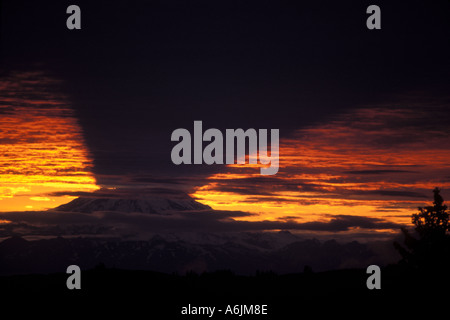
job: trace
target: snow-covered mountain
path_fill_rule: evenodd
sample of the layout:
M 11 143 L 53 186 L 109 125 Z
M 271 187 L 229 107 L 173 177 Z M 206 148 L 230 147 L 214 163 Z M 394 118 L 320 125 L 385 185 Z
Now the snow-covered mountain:
M 277 232 L 225 232 L 220 233 L 202 232 L 188 232 L 166 233 L 160 233 L 157 235 L 166 241 L 171 242 L 179 241 L 196 245 L 210 245 L 221 246 L 228 243 L 234 243 L 247 248 L 262 251 L 269 251 L 282 248 L 287 245 L 297 241 L 303 240 L 303 238 L 288 231 L 281 231 Z
M 152 195 L 139 195 L 135 197 L 119 198 L 103 198 L 80 197 L 68 203 L 51 210 L 54 211 L 76 212 L 87 213 L 92 213 L 98 211 L 104 211 L 127 212 L 162 214 L 175 211 L 200 210 L 212 210 L 209 206 L 199 203 L 187 195 L 181 197 L 179 196 L 170 198 Z

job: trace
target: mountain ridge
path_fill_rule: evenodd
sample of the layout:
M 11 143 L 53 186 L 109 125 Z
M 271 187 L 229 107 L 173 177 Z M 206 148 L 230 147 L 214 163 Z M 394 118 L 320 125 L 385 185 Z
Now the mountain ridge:
M 91 213 L 98 211 L 111 211 L 116 212 L 139 213 L 162 214 L 174 211 L 205 210 L 213 210 L 208 206 L 200 203 L 187 195 L 174 197 L 170 198 L 166 197 L 151 195 L 136 195 L 138 196 L 120 197 L 100 197 L 96 198 L 88 197 L 79 197 L 67 203 L 52 209 L 50 211 L 70 212 Z
M 256 244 L 252 241 L 255 237 L 242 234 L 241 239 L 225 239 L 220 243 L 195 243 L 181 239 L 171 239 L 161 235 L 156 235 L 147 240 L 130 240 L 91 238 L 55 238 L 29 241 L 18 237 L 13 237 L 0 242 L 0 275 L 17 274 L 61 272 L 69 265 L 75 264 L 84 269 L 92 268 L 99 264 L 103 264 L 109 267 L 137 270 L 146 270 L 182 274 L 192 271 L 199 273 L 221 270 L 231 270 L 238 274 L 249 275 L 259 271 L 272 271 L 282 274 L 300 272 L 307 266 L 316 272 L 336 269 L 364 267 L 371 264 L 381 265 L 392 262 L 381 259 L 371 245 L 354 241 L 349 243 L 339 243 L 335 241 L 319 241 L 315 239 L 292 239 L 291 243 L 274 246 L 268 250 L 265 240 Z M 270 240 L 279 235 L 257 234 L 257 238 Z

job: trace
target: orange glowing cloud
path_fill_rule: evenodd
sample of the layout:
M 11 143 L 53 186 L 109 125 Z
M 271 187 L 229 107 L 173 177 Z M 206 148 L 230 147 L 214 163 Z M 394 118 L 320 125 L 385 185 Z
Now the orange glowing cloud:
M 213 175 L 208 178 L 209 183 L 197 188 L 192 196 L 215 209 L 226 210 L 240 210 L 255 213 L 252 218 L 242 216 L 241 220 L 294 220 L 299 222 L 318 221 L 329 221 L 334 215 L 350 215 L 376 217 L 397 223 L 410 223 L 410 217 L 419 205 L 423 205 L 431 199 L 431 191 L 435 186 L 445 189 L 450 187 L 450 130 L 445 106 L 430 103 L 421 105 L 385 106 L 356 109 L 319 124 L 298 130 L 290 138 L 280 140 L 280 170 L 275 176 L 269 177 L 260 176 L 257 168 L 246 165 L 230 165 L 227 172 Z
M 75 118 L 67 98 L 58 92 L 58 81 L 38 72 L 11 74 L 0 82 L 1 95 L 0 100 L 0 211 L 27 210 L 40 210 L 50 208 L 67 202 L 74 197 L 56 196 L 49 196 L 55 192 L 92 191 L 99 189 L 93 175 L 90 171 L 92 163 L 84 143 L 81 129 Z

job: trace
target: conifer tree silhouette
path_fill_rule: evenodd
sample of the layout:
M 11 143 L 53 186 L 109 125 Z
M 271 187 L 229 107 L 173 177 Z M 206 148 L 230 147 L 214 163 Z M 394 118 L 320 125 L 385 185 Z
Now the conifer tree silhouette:
M 398 242 L 394 242 L 394 246 L 398 250 L 402 257 L 401 263 L 406 264 L 412 267 L 423 269 L 436 268 L 440 269 L 447 268 L 450 264 L 450 237 L 447 232 L 450 230 L 449 219 L 449 214 L 438 187 L 433 190 L 434 196 L 433 206 L 421 207 L 418 208 L 419 212 L 412 215 L 412 222 L 415 226 L 415 230 L 419 237 L 418 239 L 412 236 L 406 228 L 401 229 L 405 237 L 404 243 L 406 248 L 401 246 Z

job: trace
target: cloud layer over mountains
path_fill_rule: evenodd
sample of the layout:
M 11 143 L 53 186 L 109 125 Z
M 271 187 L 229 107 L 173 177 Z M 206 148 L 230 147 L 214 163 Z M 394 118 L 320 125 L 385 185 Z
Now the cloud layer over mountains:
M 109 237 L 125 239 L 147 239 L 156 233 L 174 233 L 207 232 L 215 233 L 230 232 L 255 232 L 289 230 L 293 232 L 314 233 L 327 232 L 338 233 L 366 233 L 369 238 L 371 233 L 387 236 L 380 230 L 388 233 L 399 229 L 401 225 L 373 217 L 345 215 L 329 215 L 328 220 L 301 222 L 288 218 L 270 221 L 243 221 L 238 219 L 252 217 L 251 213 L 239 211 L 225 211 L 215 210 L 194 200 L 185 194 L 180 193 L 172 195 L 148 195 L 123 198 L 104 196 L 97 198 L 81 197 L 52 210 L 37 212 L 7 212 L 1 214 L 0 237 L 20 236 L 35 239 L 40 237 L 59 236 L 70 236 Z

